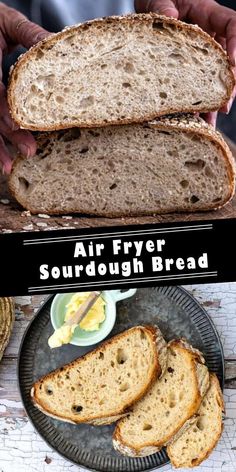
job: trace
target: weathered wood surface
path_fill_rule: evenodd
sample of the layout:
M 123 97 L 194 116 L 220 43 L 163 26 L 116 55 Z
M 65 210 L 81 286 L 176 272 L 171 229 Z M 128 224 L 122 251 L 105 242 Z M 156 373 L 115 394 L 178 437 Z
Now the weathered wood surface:
M 8 190 L 6 177 L 2 176 L 0 178 L 0 233 L 9 233 L 19 231 L 44 231 L 53 229 L 81 229 L 93 227 L 101 227 L 133 225 L 140 225 L 150 223 L 165 223 L 185 221 L 186 222 L 196 220 L 206 220 L 232 218 L 236 218 L 236 195 L 231 202 L 221 209 L 214 211 L 188 214 L 184 213 L 177 213 L 164 215 L 133 218 L 129 217 L 125 218 L 100 218 L 81 216 L 71 216 L 43 218 L 24 211 L 9 194 Z M 225 137 L 233 153 L 236 159 L 236 144 Z
M 40 304 L 44 300 L 45 296 L 29 296 L 16 298 L 16 320 L 11 340 L 0 366 L 0 472 L 77 472 L 82 470 L 59 456 L 56 452 L 52 451 L 34 430 L 27 418 L 21 403 L 17 385 L 16 369 L 19 346 L 24 331 Z M 236 472 L 236 283 L 226 284 L 196 285 L 186 287 L 199 301 L 212 318 L 220 335 L 223 344 L 226 362 L 226 383 L 224 392 L 226 404 L 226 410 L 225 429 L 221 440 L 216 449 L 207 461 L 198 468 L 199 472 Z M 167 472 L 172 470 L 169 465 L 160 470 Z

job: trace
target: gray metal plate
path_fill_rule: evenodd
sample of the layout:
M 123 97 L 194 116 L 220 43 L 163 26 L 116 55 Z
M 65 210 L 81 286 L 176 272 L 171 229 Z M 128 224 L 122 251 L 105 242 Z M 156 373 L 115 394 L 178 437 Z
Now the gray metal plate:
M 53 330 L 50 321 L 50 306 L 53 298 L 51 296 L 40 309 L 28 328 L 23 339 L 20 351 L 18 367 L 19 383 L 23 404 L 30 419 L 36 429 L 49 445 L 66 458 L 90 471 L 109 472 L 141 472 L 151 470 L 162 466 L 168 462 L 168 458 L 164 450 L 158 453 L 145 458 L 126 458 L 115 452 L 112 446 L 112 433 L 115 425 L 99 427 L 87 425 L 73 425 L 49 418 L 33 406 L 29 395 L 32 384 L 43 375 L 91 350 L 91 347 L 87 348 L 70 345 L 52 350 L 48 347 L 47 341 Z M 155 287 L 138 289 L 135 297 L 117 303 L 117 321 L 110 337 L 134 325 L 145 324 L 157 324 L 161 329 L 166 340 L 183 337 L 203 352 L 209 369 L 217 374 L 222 386 L 224 378 L 224 364 L 222 348 L 219 337 L 212 322 L 205 311 L 189 293 L 180 287 Z

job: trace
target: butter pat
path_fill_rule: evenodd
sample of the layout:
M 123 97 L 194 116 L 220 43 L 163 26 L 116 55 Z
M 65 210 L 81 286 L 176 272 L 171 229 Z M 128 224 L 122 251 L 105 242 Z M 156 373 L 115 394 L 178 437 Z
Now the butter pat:
M 80 322 L 79 327 L 86 331 L 98 331 L 101 323 L 105 320 L 105 302 L 100 295 L 96 301 L 87 314 L 84 319 Z M 83 292 L 79 293 L 75 293 L 71 298 L 69 302 L 66 306 L 67 309 L 65 317 L 65 321 L 68 321 L 78 310 L 81 304 L 88 298 L 89 294 L 88 292 Z
M 62 346 L 63 344 L 67 344 L 71 341 L 74 331 L 77 326 L 76 324 L 70 326 L 68 325 L 64 325 L 57 329 L 55 331 L 52 335 L 48 340 L 48 344 L 50 348 L 54 348 Z

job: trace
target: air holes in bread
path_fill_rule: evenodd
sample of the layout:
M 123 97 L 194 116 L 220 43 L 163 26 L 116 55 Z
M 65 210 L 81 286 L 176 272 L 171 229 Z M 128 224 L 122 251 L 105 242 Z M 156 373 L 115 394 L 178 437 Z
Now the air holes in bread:
M 168 403 L 170 408 L 174 408 L 176 405 L 176 399 L 175 394 L 173 391 L 172 394 L 171 392 L 169 396 Z
M 118 348 L 117 355 L 117 363 L 119 364 L 123 364 L 127 361 L 128 357 L 125 351 L 123 350 L 125 349 L 120 348 L 119 350 Z
M 79 152 L 80 154 L 84 154 L 88 152 L 89 148 L 86 146 L 85 146 L 82 148 L 81 149 Z
M 121 391 L 119 392 L 124 392 L 128 390 L 129 389 L 129 385 L 126 381 L 126 383 L 124 383 L 120 386 L 119 390 Z
M 60 141 L 65 142 L 70 142 L 74 140 L 79 139 L 81 136 L 81 132 L 79 128 L 73 128 L 71 131 L 66 134 L 62 132 L 62 134 L 59 139 Z
M 118 184 L 114 183 L 109 187 L 110 189 L 111 190 L 112 190 L 116 188 L 118 186 L 116 185 Z
M 206 166 L 205 171 L 205 175 L 210 178 L 214 178 L 214 174 L 212 170 L 209 166 Z
M 185 161 L 184 165 L 190 170 L 195 172 L 198 171 L 202 170 L 205 166 L 205 161 L 201 159 L 199 159 L 195 161 Z
M 185 59 L 184 56 L 176 52 L 175 54 L 174 52 L 170 54 L 169 57 L 170 58 L 176 60 L 182 60 L 182 62 L 186 60 Z
M 174 369 L 172 367 L 168 367 L 167 371 L 172 374 L 173 372 L 174 374 Z
M 202 419 L 203 418 L 199 418 L 199 419 L 196 424 L 197 428 L 201 431 L 205 430 L 204 429 L 204 425 Z
M 133 63 L 129 62 L 127 62 L 124 67 L 124 71 L 128 73 L 130 73 L 134 72 L 135 69 Z
M 56 96 L 55 99 L 58 104 L 59 102 L 59 104 L 64 102 L 64 100 L 65 102 L 64 97 L 60 96 Z
M 202 102 L 203 101 L 198 101 L 191 104 L 194 106 L 196 106 L 201 104 Z
M 44 52 L 40 49 L 38 49 L 37 54 L 36 52 L 35 59 L 36 61 L 40 59 L 44 56 Z
M 162 32 L 166 31 L 166 29 L 163 24 L 164 23 L 158 22 L 153 22 L 152 26 L 153 28 L 154 29 L 159 31 Z
M 53 395 L 53 391 L 51 387 L 50 386 L 46 386 L 45 388 L 46 394 L 50 396 Z
M 75 414 L 79 414 L 83 409 L 84 408 L 80 405 L 73 405 L 72 408 L 72 412 Z
M 194 204 L 198 202 L 199 200 L 199 198 L 197 196 L 193 195 L 192 195 L 190 199 L 191 203 Z
M 99 359 L 102 360 L 104 359 L 104 354 L 105 353 L 101 352 L 99 354 Z
M 82 108 L 86 108 L 92 106 L 94 103 L 94 97 L 92 96 L 88 96 L 83 98 L 82 98 L 79 105 Z
M 140 334 L 141 340 L 147 339 L 146 338 L 146 336 L 144 331 L 141 331 Z
M 26 179 L 23 177 L 19 177 L 19 184 L 23 192 L 24 192 L 28 191 L 30 186 L 30 182 Z
M 159 95 L 161 98 L 166 99 L 167 97 L 167 93 L 165 92 L 160 92 Z
M 174 357 L 176 357 L 176 354 L 173 349 L 169 348 L 169 350 L 170 354 Z
M 182 180 L 180 183 L 181 187 L 183 188 L 187 188 L 189 185 L 189 181 L 185 180 Z
M 124 82 L 123 84 L 122 82 L 122 86 L 125 88 L 130 88 L 131 86 L 132 85 L 128 82 Z
M 143 431 L 147 431 L 152 429 L 152 425 L 148 424 L 144 424 L 143 427 Z

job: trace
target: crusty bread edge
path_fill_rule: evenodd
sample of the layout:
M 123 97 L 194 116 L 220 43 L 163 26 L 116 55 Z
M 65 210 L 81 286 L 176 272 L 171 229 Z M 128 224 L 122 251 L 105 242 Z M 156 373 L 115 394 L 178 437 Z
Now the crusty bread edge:
M 63 124 L 47 126 L 42 126 L 38 127 L 30 124 L 26 124 L 20 120 L 16 112 L 14 96 L 14 87 L 20 67 L 28 60 L 32 60 L 39 49 L 44 48 L 46 49 L 57 42 L 56 41 L 66 37 L 77 30 L 82 31 L 87 29 L 91 26 L 98 27 L 115 22 L 119 22 L 131 24 L 137 22 L 152 22 L 157 19 L 164 24 L 169 25 L 173 25 L 182 32 L 192 32 L 198 34 L 214 48 L 222 53 L 222 57 L 227 61 L 227 67 L 229 75 L 228 80 L 226 80 L 227 91 L 226 95 L 213 111 L 220 109 L 226 104 L 232 95 L 235 84 L 235 77 L 229 59 L 221 45 L 214 40 L 211 36 L 196 25 L 188 24 L 178 20 L 153 13 L 145 14 L 132 14 L 121 16 L 114 16 L 91 20 L 90 21 L 67 28 L 58 33 L 52 35 L 39 42 L 26 52 L 26 53 L 19 57 L 14 67 L 10 72 L 7 97 L 9 107 L 12 118 L 21 128 L 40 131 L 46 131 L 62 129 L 66 129 L 74 127 L 101 127 L 111 125 L 135 123 L 132 119 L 112 120 L 108 122 L 102 121 L 82 122 L 81 124 L 79 121 Z M 149 121 L 159 116 L 166 114 L 184 111 L 206 113 L 211 110 L 203 108 L 199 105 L 187 110 L 177 110 L 170 107 L 159 113 L 153 113 L 142 116 L 135 120 L 136 123 L 145 121 Z
M 216 446 L 222 434 L 223 430 L 223 423 L 222 421 L 220 430 L 211 448 L 206 452 L 202 455 L 200 455 L 196 461 L 195 460 L 194 465 L 190 466 L 186 464 L 181 464 L 181 466 L 176 462 L 171 454 L 171 450 L 169 446 L 167 446 L 167 452 L 172 464 L 175 468 L 181 468 L 185 467 L 192 468 L 199 465 L 210 456 L 210 455 Z M 219 407 L 221 408 L 223 414 L 224 410 L 224 401 L 222 391 L 217 377 L 215 373 L 210 373 L 210 382 L 215 382 L 217 390 Z
M 159 451 L 162 447 L 167 445 L 172 439 L 177 436 L 178 432 L 181 430 L 183 431 L 185 427 L 187 422 L 195 415 L 199 408 L 203 397 L 203 390 L 201 393 L 201 381 L 198 374 L 199 374 L 197 367 L 199 363 L 204 365 L 204 359 L 202 355 L 198 350 L 191 347 L 186 341 L 181 339 L 177 339 L 168 343 L 168 347 L 175 346 L 181 349 L 187 350 L 192 358 L 192 367 L 195 371 L 196 389 L 196 397 L 194 401 L 191 409 L 187 417 L 180 423 L 171 436 L 167 436 L 165 440 L 161 442 L 160 441 L 155 444 L 151 443 L 147 443 L 140 448 L 135 448 L 127 443 L 123 443 L 120 431 L 120 423 L 122 423 L 122 418 L 117 424 L 113 434 L 113 445 L 115 449 L 122 454 L 126 456 L 135 457 L 144 457 L 155 453 Z M 206 382 L 205 384 L 204 393 L 205 394 L 208 387 Z M 209 384 L 209 377 L 208 382 Z
M 213 126 L 207 125 L 203 120 L 189 114 L 187 115 L 176 115 L 169 117 L 168 116 L 154 121 L 142 124 L 146 127 L 153 127 L 159 130 L 169 130 L 190 133 L 194 133 L 209 140 L 220 148 L 227 165 L 229 184 L 229 191 L 227 197 L 218 205 L 213 204 L 203 208 L 199 208 L 188 210 L 180 210 L 177 208 L 174 210 L 167 209 L 159 214 L 166 214 L 170 212 L 187 213 L 192 213 L 201 211 L 204 212 L 211 210 L 216 210 L 221 208 L 228 203 L 233 198 L 235 190 L 235 161 L 229 147 L 219 132 L 214 130 Z M 18 155 L 13 163 L 12 171 L 8 180 L 9 189 L 13 197 L 25 208 L 33 214 L 38 214 L 42 211 L 51 215 L 62 215 L 66 213 L 65 210 L 57 211 L 48 211 L 47 209 L 33 208 L 27 204 L 27 200 L 19 198 L 19 196 L 14 184 L 14 175 L 17 165 L 20 160 L 25 159 L 25 157 Z M 121 212 L 109 213 L 111 212 L 99 212 L 99 216 L 111 218 L 123 217 L 125 213 Z M 149 211 L 131 212 L 125 214 L 129 217 L 136 216 L 141 216 L 150 215 Z M 39 135 L 38 141 L 39 145 L 45 136 L 43 137 Z M 90 212 L 89 215 L 94 216 L 98 216 L 97 212 Z M 56 139 L 57 135 L 56 130 L 51 136 Z M 67 213 L 79 214 L 79 211 L 71 211 Z M 50 138 L 50 132 L 48 137 Z
M 32 387 L 30 392 L 31 400 L 38 409 L 47 415 L 60 420 L 74 424 L 84 423 L 99 424 L 109 424 L 113 422 L 127 414 L 132 405 L 142 398 L 153 383 L 161 374 L 161 368 L 158 357 L 158 347 L 154 352 L 154 361 L 152 374 L 150 378 L 149 383 L 145 386 L 143 388 L 139 395 L 131 401 L 126 404 L 118 411 L 108 417 L 106 415 L 100 416 L 95 416 L 88 418 L 78 418 L 78 421 L 77 421 L 52 413 L 42 405 L 37 397 L 37 389 L 42 381 L 46 379 L 50 379 L 51 375 L 61 371 L 62 367 L 58 368 L 36 381 Z M 135 330 L 138 328 L 146 331 L 157 346 L 157 339 L 159 335 L 159 330 L 152 326 L 136 326 L 119 334 L 104 342 L 98 347 L 77 359 L 63 366 L 63 370 L 81 362 L 85 357 L 89 357 L 94 354 L 94 352 L 100 351 L 105 349 L 117 339 L 122 338 L 129 331 Z
M 13 299 L 9 297 L 1 297 L 1 304 L 0 309 L 8 312 L 7 323 L 9 329 L 5 329 L 4 333 L 2 335 L 1 345 L 0 354 L 0 361 L 8 344 L 12 331 L 14 323 L 15 317 L 15 309 L 14 311 L 15 305 Z

